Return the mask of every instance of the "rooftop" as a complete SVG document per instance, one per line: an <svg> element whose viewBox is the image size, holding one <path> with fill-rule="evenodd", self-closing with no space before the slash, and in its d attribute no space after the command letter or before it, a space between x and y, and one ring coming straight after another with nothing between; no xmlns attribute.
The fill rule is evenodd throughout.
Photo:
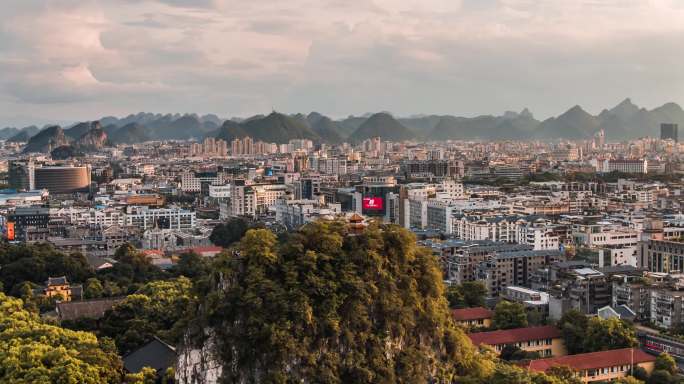
<svg viewBox="0 0 684 384"><path fill-rule="evenodd" d="M534 326L536 327L519 328L507 330L501 330L468 334L473 344L477 345L484 344L491 345L510 344L524 341L533 340L555 338L561 338L561 332L556 327L550 326Z"/></svg>
<svg viewBox="0 0 684 384"><path fill-rule="evenodd" d="M473 308L469 308L457 309L452 310L452 316L454 320L459 321L465 321L472 320L485 319L492 318L493 312L487 308L481 307L477 307Z"/></svg>
<svg viewBox="0 0 684 384"><path fill-rule="evenodd" d="M633 362L635 364L655 361L656 357L636 348L620 349L580 354L551 358L535 360L530 361L528 368L535 371L544 372L555 366L568 366L575 370L584 370L601 368L629 364Z"/></svg>
<svg viewBox="0 0 684 384"><path fill-rule="evenodd" d="M81 318L101 318L107 310L111 309L113 305L124 299L118 298L107 298L105 299L101 299L77 301L61 302L57 303L57 310L60 320L73 320Z"/></svg>

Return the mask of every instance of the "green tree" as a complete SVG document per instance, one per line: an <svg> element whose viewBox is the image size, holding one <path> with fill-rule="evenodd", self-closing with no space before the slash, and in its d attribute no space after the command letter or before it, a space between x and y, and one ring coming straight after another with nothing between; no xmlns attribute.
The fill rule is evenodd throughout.
<svg viewBox="0 0 684 384"><path fill-rule="evenodd" d="M498 364L495 373L486 382L490 384L533 384L534 382L529 373L525 370L517 366L504 364Z"/></svg>
<svg viewBox="0 0 684 384"><path fill-rule="evenodd" d="M83 282L88 278L93 276L93 272L85 257L79 253L67 254L57 251L50 244L22 245L12 245L5 243L0 243L0 281L5 291L14 295L19 295L16 289L19 284L27 281L38 284L43 284L50 276L66 276L70 282Z"/></svg>
<svg viewBox="0 0 684 384"><path fill-rule="evenodd" d="M129 373L125 375L124 382L126 384L156 384L157 380L157 373L155 369L150 367L143 367L140 372L136 373Z"/></svg>
<svg viewBox="0 0 684 384"><path fill-rule="evenodd" d="M485 304L485 299L487 294L487 290L483 282L479 281L472 281L470 282L464 282L461 286L461 291L463 295L464 299L464 303L466 307L483 307Z"/></svg>
<svg viewBox="0 0 684 384"><path fill-rule="evenodd" d="M526 360L537 359L541 357L538 352L527 352L514 345L506 345L502 350L500 356L501 359L507 361L515 361Z"/></svg>
<svg viewBox="0 0 684 384"><path fill-rule="evenodd" d="M114 258L118 261L112 268L108 268L98 273L100 280L105 282L105 291L108 296L116 296L119 294L107 294L107 282L113 283L119 288L120 294L133 293L147 282L164 279L170 276L151 264L149 260L131 244L126 243L119 247L115 253ZM115 285L110 284L109 288L113 290Z"/></svg>
<svg viewBox="0 0 684 384"><path fill-rule="evenodd" d="M527 315L528 325L533 326L547 325L546 324L546 315L544 312L537 310L529 310L531 311L527 311Z"/></svg>
<svg viewBox="0 0 684 384"><path fill-rule="evenodd" d="M175 382L175 371L173 367L169 367L165 372L162 378L161 379L161 384L174 384Z"/></svg>
<svg viewBox="0 0 684 384"><path fill-rule="evenodd" d="M464 308L465 306L464 296L461 290L461 286L453 284L447 287L445 291L445 295L447 299L449 307L453 309L460 308Z"/></svg>
<svg viewBox="0 0 684 384"><path fill-rule="evenodd" d="M121 289L117 283L113 281L108 280L104 282L103 289L103 294L108 297L119 296L123 293Z"/></svg>
<svg viewBox="0 0 684 384"><path fill-rule="evenodd" d="M101 298L104 294L104 288L101 282L96 278L89 278L86 282L84 292L85 298L90 299Z"/></svg>
<svg viewBox="0 0 684 384"><path fill-rule="evenodd" d="M173 280L154 281L145 285L135 294L127 296L124 300L118 303L101 319L100 326L101 334L113 338L121 354L126 354L140 347L157 336L172 344L177 343L185 329L185 316L189 307L195 299L191 292L192 284L188 278L181 277Z"/></svg>
<svg viewBox="0 0 684 384"><path fill-rule="evenodd" d="M214 227L210 236L210 241L217 246L228 247L241 239L250 227L248 222L243 218L233 218L225 223L220 224Z"/></svg>
<svg viewBox="0 0 684 384"><path fill-rule="evenodd" d="M98 340L93 333L77 332L44 323L36 314L26 311L21 300L9 297L0 292L0 368L0 383L80 383L89 384L110 383L121 383L122 364L120 359L106 339Z"/></svg>
<svg viewBox="0 0 684 384"><path fill-rule="evenodd" d="M638 380L643 381L645 382L648 378L649 377L648 373L643 367L637 366L633 368L633 373L632 371L631 375Z"/></svg>
<svg viewBox="0 0 684 384"><path fill-rule="evenodd" d="M677 364L675 360L671 355L666 352L664 352L657 356L654 369L657 370L663 370L668 372L673 375L677 374L678 369Z"/></svg>
<svg viewBox="0 0 684 384"><path fill-rule="evenodd" d="M645 382L641 380L639 380L631 376L627 376L625 377L616 379L613 383L616 384L642 384Z"/></svg>
<svg viewBox="0 0 684 384"><path fill-rule="evenodd" d="M607 319L602 319L598 317L594 317L589 319L586 331L586 335L583 349L587 352L592 352L612 349L632 347L637 346L638 342L636 336L633 326L625 322L615 318Z"/></svg>
<svg viewBox="0 0 684 384"><path fill-rule="evenodd" d="M582 384L582 380L578 377L577 372L568 366L553 366L545 373L549 376L559 379L562 383L569 384Z"/></svg>
<svg viewBox="0 0 684 384"><path fill-rule="evenodd" d="M527 326L527 316L524 305L518 303L506 301L500 301L495 308L492 323L493 327L499 329L509 329L525 327Z"/></svg>
<svg viewBox="0 0 684 384"><path fill-rule="evenodd" d="M654 370L646 382L648 384L673 384L676 382L672 375L668 371L662 370Z"/></svg>
<svg viewBox="0 0 684 384"><path fill-rule="evenodd" d="M181 255L177 263L174 267L174 270L177 275L187 277L191 279L195 279L207 275L210 269L210 264L208 259L193 252L189 252Z"/></svg>
<svg viewBox="0 0 684 384"><path fill-rule="evenodd" d="M586 329L588 325L588 318L580 312L576 310L570 310L564 314L558 322L558 326L561 331L562 332L566 348L570 354L575 354L585 352L585 347Z"/></svg>

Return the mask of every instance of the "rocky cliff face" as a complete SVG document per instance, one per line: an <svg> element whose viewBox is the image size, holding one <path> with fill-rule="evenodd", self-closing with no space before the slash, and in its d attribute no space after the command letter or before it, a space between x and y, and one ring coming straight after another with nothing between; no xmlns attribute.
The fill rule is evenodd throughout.
<svg viewBox="0 0 684 384"><path fill-rule="evenodd" d="M41 131L37 134L30 138L26 146L23 151L25 153L38 152L43 153L47 153L56 148L69 144L69 141L61 127L57 126L52 126Z"/></svg>
<svg viewBox="0 0 684 384"><path fill-rule="evenodd" d="M90 130L84 134L76 141L75 146L82 149L93 150L97 150L101 149L106 145L107 141L107 135L102 128L96 128Z"/></svg>
<svg viewBox="0 0 684 384"><path fill-rule="evenodd" d="M175 379L178 384L218 384L222 373L222 367L218 359L214 353L215 343L213 342L214 334L207 334L206 341L199 346L190 346L193 344L186 338L184 345L179 348Z"/></svg>

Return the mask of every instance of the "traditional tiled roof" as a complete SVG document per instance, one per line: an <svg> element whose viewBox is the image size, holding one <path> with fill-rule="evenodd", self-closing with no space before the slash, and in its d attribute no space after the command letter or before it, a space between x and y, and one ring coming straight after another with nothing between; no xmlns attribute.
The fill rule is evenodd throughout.
<svg viewBox="0 0 684 384"><path fill-rule="evenodd" d="M144 367L149 367L153 368L159 372L163 372L169 367L173 365L176 359L176 349L155 337L150 342L126 356L123 359L124 366L125 370L131 373L137 373Z"/></svg>
<svg viewBox="0 0 684 384"><path fill-rule="evenodd" d="M67 276L62 276L58 277L48 277L48 281L46 283L47 286L64 285L68 285L68 281L66 277Z"/></svg>
<svg viewBox="0 0 684 384"><path fill-rule="evenodd" d="M475 333L467 334L475 345L485 344L490 345L511 344L524 341L544 339L559 338L561 337L561 332L556 327L550 326L535 326L537 327L518 328L514 329Z"/></svg>
<svg viewBox="0 0 684 384"><path fill-rule="evenodd" d="M106 299L99 299L79 301L61 302L57 303L57 310L60 320L73 320L81 318L92 318L94 319L101 318L107 310L111 309L113 305L121 301L123 298L108 298Z"/></svg>

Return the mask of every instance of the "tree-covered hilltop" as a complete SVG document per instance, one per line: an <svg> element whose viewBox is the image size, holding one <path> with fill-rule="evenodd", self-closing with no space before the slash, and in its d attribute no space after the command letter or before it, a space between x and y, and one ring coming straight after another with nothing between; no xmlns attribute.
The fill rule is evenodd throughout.
<svg viewBox="0 0 684 384"><path fill-rule="evenodd" d="M278 239L271 232L261 229L250 229L233 250L217 256L204 292L199 292L200 300L186 344L180 348L181 360L192 355L191 350L207 351L217 360L208 365L219 366L223 383L365 383L484 382L504 368L491 355L477 351L463 331L452 323L437 261L429 250L417 246L413 234L396 226L372 226L359 235L349 235L343 222L316 222ZM180 382L189 382L193 368L179 367ZM537 381L548 377L520 371L520 375L539 383L564 381Z"/></svg>
<svg viewBox="0 0 684 384"><path fill-rule="evenodd" d="M406 231L397 227L371 228L361 235L348 236L343 222L310 224L278 241L270 231L258 229L248 231L232 254L222 254L212 270L211 291L204 296L197 319L191 322L215 331L216 353L220 358L225 382L407 382L434 377L446 382L457 375L481 374L491 367L481 360L463 332L451 326L439 267L430 252L415 245L415 239Z"/></svg>

